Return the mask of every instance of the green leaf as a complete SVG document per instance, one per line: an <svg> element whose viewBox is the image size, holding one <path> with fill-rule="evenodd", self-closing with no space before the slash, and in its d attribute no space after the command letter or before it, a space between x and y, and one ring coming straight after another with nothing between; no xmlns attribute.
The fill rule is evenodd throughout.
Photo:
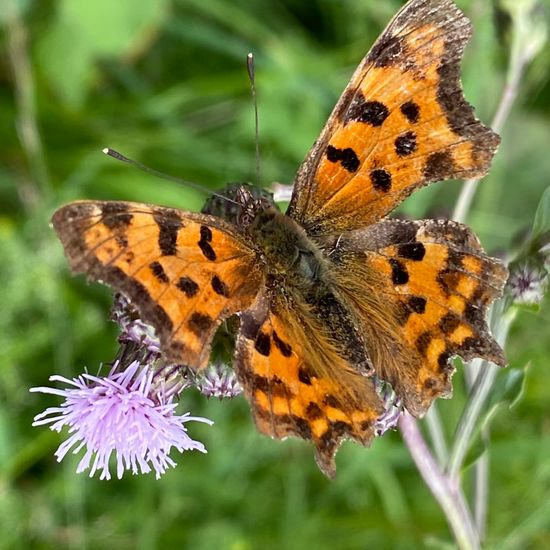
<svg viewBox="0 0 550 550"><path fill-rule="evenodd" d="M508 403L509 408L516 406L523 396L524 392L526 377L529 363L524 368L510 368L504 371L497 376L488 402L490 408Z"/></svg>
<svg viewBox="0 0 550 550"><path fill-rule="evenodd" d="M503 405L508 404L508 409L511 409L519 403L524 395L526 375L529 365L521 369L515 368L508 369L497 376L489 399L486 406L486 412L480 416L470 442L462 467L463 470L476 463L479 459L489 448L489 439L486 434L491 423Z"/></svg>
<svg viewBox="0 0 550 550"><path fill-rule="evenodd" d="M462 468L462 472L477 462L487 450L488 445L479 432L472 441L464 458Z"/></svg>
<svg viewBox="0 0 550 550"><path fill-rule="evenodd" d="M97 0L90 2L83 0L62 0L58 6L57 17L38 43L37 50L38 62L47 78L67 103L76 108L84 101L87 90L94 83L96 72L96 63L99 58L123 56L133 56L145 50L166 12L166 0L148 0L141 2L130 0Z"/></svg>

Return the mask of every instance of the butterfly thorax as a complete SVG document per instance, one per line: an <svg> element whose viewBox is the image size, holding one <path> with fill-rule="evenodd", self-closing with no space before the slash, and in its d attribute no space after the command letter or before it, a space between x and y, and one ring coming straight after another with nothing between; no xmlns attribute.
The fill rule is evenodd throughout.
<svg viewBox="0 0 550 550"><path fill-rule="evenodd" d="M266 267L267 272L277 278L281 278L298 289L305 289L326 279L327 268L326 261L317 245L307 236L303 228L292 219L269 205L268 206L258 212L247 230L258 250Z"/></svg>
<svg viewBox="0 0 550 550"><path fill-rule="evenodd" d="M327 270L326 261L316 244L307 237L304 229L291 218L281 213L270 192L245 183L233 183L227 185L225 189L207 201L202 211L206 213L216 215L229 221L250 237L256 248L262 262L265 266L267 274L279 282L293 285L297 289L306 289L322 280ZM228 200L222 201L225 196Z"/></svg>

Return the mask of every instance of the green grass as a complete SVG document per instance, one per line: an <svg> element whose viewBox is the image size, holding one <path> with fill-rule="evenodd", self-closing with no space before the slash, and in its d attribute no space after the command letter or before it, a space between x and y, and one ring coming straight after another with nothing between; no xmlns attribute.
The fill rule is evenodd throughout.
<svg viewBox="0 0 550 550"><path fill-rule="evenodd" d="M53 454L61 439L47 430L31 427L32 417L56 401L27 391L29 387L45 384L52 373L74 376L114 357L116 329L107 319L111 293L105 288L70 276L60 247L48 225L51 214L60 204L77 198L128 199L197 210L205 199L198 192L142 174L101 154L107 145L160 170L215 188L229 181L254 180L254 126L244 57L254 51L259 104L262 182L290 182L355 67L402 1L194 0L102 1L69 0L16 2L21 11L18 27L6 10L15 0L3 0L0 16L2 57L0 95L0 477L0 545L4 548L176 548L245 550L259 548L443 548L452 541L444 516L419 476L398 433L386 434L368 450L347 442L339 453L337 480L328 482L316 469L311 446L299 440L273 441L256 433L243 397L229 402L208 401L192 391L183 398L182 408L215 420L215 426L191 425L190 435L205 442L210 453L175 456L179 465L157 482L151 475L107 482L75 474L77 457L56 464ZM494 421L489 449L491 467L487 547L515 549L550 547L550 444L548 367L550 358L550 304L548 298L538 314L522 311L513 327L506 350L513 368L530 364L524 398L511 410L503 406ZM532 223L537 204L549 182L550 91L548 47L537 56L522 80L519 96L502 134L503 142L490 174L481 184L468 220L490 252L510 252ZM466 95L482 120L489 121L497 105L507 66L511 28L499 18L498 34L488 1L464 0L457 3L472 19L476 33L468 48L463 72ZM401 210L416 217L452 211L460 187L458 183L437 184L409 198ZM463 377L455 376L455 399L438 403L449 438L464 403ZM42 148L34 149L24 139L35 123ZM27 50L13 42L22 31L28 35ZM34 80L25 81L28 62ZM23 97L14 82L22 80Z"/></svg>

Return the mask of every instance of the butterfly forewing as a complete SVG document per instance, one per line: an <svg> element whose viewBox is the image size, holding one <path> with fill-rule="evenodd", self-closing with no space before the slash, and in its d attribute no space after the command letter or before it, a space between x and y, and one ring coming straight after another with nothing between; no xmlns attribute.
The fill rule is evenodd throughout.
<svg viewBox="0 0 550 550"><path fill-rule="evenodd" d="M288 212L312 235L330 234L363 227L376 221L391 211L416 188L437 180L478 176L486 173L499 141L498 136L475 119L472 108L464 99L459 79L459 63L471 30L469 21L450 0L416 0L408 3L389 25L356 71L316 144L297 175L294 192Z"/></svg>
<svg viewBox="0 0 550 550"><path fill-rule="evenodd" d="M203 367L208 360L211 340L216 329L223 319L247 307L253 302L261 281L261 274L254 252L231 225L216 217L136 203L116 202L82 202L70 203L56 212L53 218L53 225L61 240L73 271L84 273L91 279L102 281L126 295L138 309L143 320L154 326L161 341L163 352L167 359L195 368Z"/></svg>

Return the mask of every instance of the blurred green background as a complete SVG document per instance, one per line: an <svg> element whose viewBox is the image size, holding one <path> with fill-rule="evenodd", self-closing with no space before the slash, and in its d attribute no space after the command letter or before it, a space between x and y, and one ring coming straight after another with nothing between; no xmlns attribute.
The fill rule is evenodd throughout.
<svg viewBox="0 0 550 550"><path fill-rule="evenodd" d="M31 428L32 416L59 401L27 390L46 383L50 373L74 376L113 358L116 348L116 327L106 319L111 299L107 288L69 276L61 248L48 224L55 207L76 198L127 199L199 210L205 198L195 191L149 176L100 154L107 145L157 169L216 188L229 181L254 180L254 125L245 62L247 52L255 52L259 104L262 181L289 183L358 62L403 1L399 0L142 0L0 0L0 548L218 548L240 550L259 548L452 548L445 519L414 466L398 432L386 434L368 450L347 442L338 454L338 475L335 481L325 479L314 464L312 448L301 440L273 441L256 433L243 397L229 402L210 401L193 391L186 393L181 408L215 420L215 426L189 425L191 436L205 442L209 454L173 455L179 464L158 482L150 475L106 482L75 474L76 456L58 464L52 455L62 439L45 428ZM489 548L550 548L550 306L548 299L538 314L522 312L512 330L507 350L512 367L530 365L524 397L513 409L501 407L493 425L490 447ZM530 226L542 192L550 183L550 52L547 46L527 69L490 176L481 183L469 220L489 252L508 254ZM490 122L501 94L509 56L510 22L497 1L457 0L473 22L476 31L466 53L463 79L467 97L483 121ZM460 183L437 184L412 196L401 209L408 215L422 217L451 213ZM449 440L466 398L461 372L455 376L455 398L438 402ZM550 4L542 1L539 19L549 16Z"/></svg>

